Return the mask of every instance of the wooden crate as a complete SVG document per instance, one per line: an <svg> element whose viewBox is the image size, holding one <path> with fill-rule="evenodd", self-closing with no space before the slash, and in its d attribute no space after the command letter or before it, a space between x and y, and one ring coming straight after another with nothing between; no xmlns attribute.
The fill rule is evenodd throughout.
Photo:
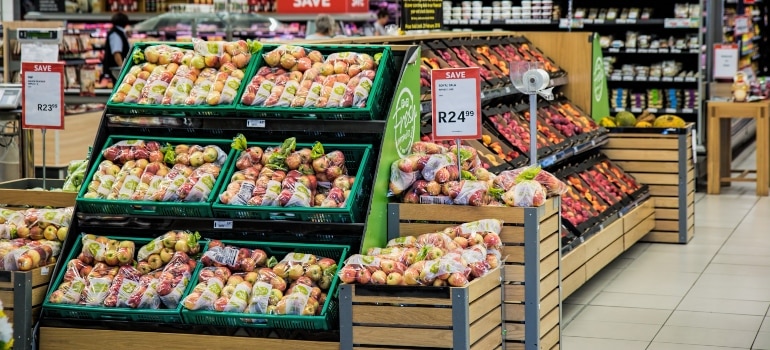
<svg viewBox="0 0 770 350"><path fill-rule="evenodd" d="M73 192L37 191L28 190L34 188L43 187L43 179L31 178L24 178L0 183L0 204L7 205L13 207L24 207L28 206L37 207L55 207L57 208L74 206L77 193ZM47 179L45 182L47 188L60 188L64 185L64 180L58 179Z"/></svg>
<svg viewBox="0 0 770 350"><path fill-rule="evenodd" d="M341 349L392 349L396 347L412 349L428 348L457 349L497 349L502 347L501 268L496 268L486 275L469 283L466 287L431 287L352 285L345 284L340 287Z"/></svg>
<svg viewBox="0 0 770 350"><path fill-rule="evenodd" d="M503 221L504 225L500 236L504 244L502 255L506 259L503 272L503 301L506 349L550 349L560 344L560 272L559 268L560 250L560 198L548 199L543 206L535 208L478 207L413 204L391 204L389 208L388 230L390 237L420 234L467 222L494 217Z"/></svg>
<svg viewBox="0 0 770 350"><path fill-rule="evenodd" d="M641 183L648 185L653 199L656 213L655 228L641 240L648 242L675 243L687 243L694 237L694 202L696 185L695 180L694 154L692 146L693 123L684 128L680 129L639 128L629 131L610 133L610 139L603 151L614 163L636 178Z"/></svg>
<svg viewBox="0 0 770 350"><path fill-rule="evenodd" d="M39 342L39 349L62 349L101 350L106 348L121 349L157 349L164 347L170 349L192 349L225 350L253 348L280 349L286 349L341 350L339 342L335 341L315 341L237 336L228 336L207 334L171 333L144 331L113 330L57 327L45 327L40 327Z"/></svg>
<svg viewBox="0 0 770 350"><path fill-rule="evenodd" d="M46 266L34 269L30 271L0 271L0 296L5 312L13 326L14 349L32 349L32 328L40 313L55 264Z"/></svg>
<svg viewBox="0 0 770 350"><path fill-rule="evenodd" d="M592 235L563 256L561 260L562 291L561 296L563 301L611 262L652 230L655 225L655 210L652 198L648 199L621 212L622 215L611 223L606 223L603 229Z"/></svg>

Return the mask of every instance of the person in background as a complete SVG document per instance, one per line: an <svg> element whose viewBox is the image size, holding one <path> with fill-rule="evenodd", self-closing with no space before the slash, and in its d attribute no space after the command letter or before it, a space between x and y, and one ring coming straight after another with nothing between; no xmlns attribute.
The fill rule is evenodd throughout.
<svg viewBox="0 0 770 350"><path fill-rule="evenodd" d="M336 34L337 30L335 20L329 15L321 14L316 18L315 22L316 32L305 37L305 39L309 40L313 40L333 38Z"/></svg>
<svg viewBox="0 0 770 350"><path fill-rule="evenodd" d="M105 54L103 60L103 75L110 78L115 82L116 78L112 73L113 69L122 67L123 64L129 53L130 47L125 28L129 22L128 16L123 13L115 13L112 17L112 29L108 32L105 44Z"/></svg>
<svg viewBox="0 0 770 350"><path fill-rule="evenodd" d="M387 8L381 8L377 13L377 19L374 24L374 36L383 36L388 35L387 31L385 27L389 20L389 13Z"/></svg>

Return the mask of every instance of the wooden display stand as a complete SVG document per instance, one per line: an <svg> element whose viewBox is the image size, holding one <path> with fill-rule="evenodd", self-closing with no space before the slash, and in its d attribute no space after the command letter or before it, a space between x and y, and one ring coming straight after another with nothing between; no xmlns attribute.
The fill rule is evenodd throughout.
<svg viewBox="0 0 770 350"><path fill-rule="evenodd" d="M76 192L36 191L31 188L43 187L43 179L26 178L4 182L0 183L0 203L12 207L18 207L22 209L29 206L34 207L54 207L58 208L75 206ZM65 180L55 179L46 180L46 187L51 188L61 188Z"/></svg>
<svg viewBox="0 0 770 350"><path fill-rule="evenodd" d="M565 254L561 260L562 284L562 291L561 298L564 300L598 272L651 231L656 223L656 210L653 204L654 200L648 199L641 203L607 226L602 230L593 235L571 251Z"/></svg>
<svg viewBox="0 0 770 350"><path fill-rule="evenodd" d="M13 325L14 349L25 350L32 348L32 327L37 320L47 291L54 265L50 265L27 271L0 271L0 298L9 321Z"/></svg>
<svg viewBox="0 0 770 350"><path fill-rule="evenodd" d="M501 238L505 246L502 253L505 260L503 276L503 303L506 349L558 349L560 342L561 301L559 293L560 279L559 261L560 257L560 198L548 199L543 206L535 208L479 207L415 204L390 204L388 230L391 237L422 234L481 219L496 218L504 222ZM532 284L525 281L538 281Z"/></svg>
<svg viewBox="0 0 770 350"><path fill-rule="evenodd" d="M637 129L611 133L609 141L602 151L616 164L642 183L648 185L656 210L655 229L642 239L646 242L671 243L687 243L694 237L694 227L695 171L692 144L693 124L689 124L685 129L679 129L676 134L669 129L665 135L660 128Z"/></svg>
<svg viewBox="0 0 770 350"><path fill-rule="evenodd" d="M754 102L723 102L707 101L707 129L708 133L707 142L707 174L708 178L707 189L708 194L719 194L722 185L728 185L732 182L756 182L756 196L768 196L770 189L770 102L765 100ZM756 170L744 170L732 169L730 124L733 118L752 118L756 123ZM753 179L746 176L752 172L757 176ZM733 173L741 174L736 177L732 177Z"/></svg>
<svg viewBox="0 0 770 350"><path fill-rule="evenodd" d="M502 349L501 269L497 268L480 278L473 281L465 287L427 288L423 287L371 286L342 285L340 289L341 349L391 349L391 345L413 349L422 348L471 349Z"/></svg>

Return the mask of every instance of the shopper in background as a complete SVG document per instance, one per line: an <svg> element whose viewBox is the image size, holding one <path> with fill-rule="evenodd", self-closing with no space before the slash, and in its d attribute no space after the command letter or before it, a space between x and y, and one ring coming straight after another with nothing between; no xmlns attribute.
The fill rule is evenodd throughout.
<svg viewBox="0 0 770 350"><path fill-rule="evenodd" d="M115 13L112 17L112 28L108 33L105 45L105 53L103 61L103 75L110 78L114 81L117 79L111 70L121 68L124 61L127 57L129 53L130 47L127 34L125 29L129 22L128 16L123 13Z"/></svg>
<svg viewBox="0 0 770 350"><path fill-rule="evenodd" d="M337 33L336 22L330 15L320 14L315 21L316 33L308 35L305 39L309 40L313 40L333 38Z"/></svg>
<svg viewBox="0 0 770 350"><path fill-rule="evenodd" d="M387 8L381 8L377 13L377 19L374 24L374 36L383 36L388 35L387 31L385 27L389 20L389 12Z"/></svg>

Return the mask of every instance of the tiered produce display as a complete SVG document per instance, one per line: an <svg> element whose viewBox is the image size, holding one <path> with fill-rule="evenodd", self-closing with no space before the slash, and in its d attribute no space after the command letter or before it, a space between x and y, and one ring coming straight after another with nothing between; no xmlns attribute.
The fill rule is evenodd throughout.
<svg viewBox="0 0 770 350"><path fill-rule="evenodd" d="M226 336L233 327L255 329L250 335L262 337L277 331L281 339L260 338L265 345L279 342L291 348L334 346L328 335L319 337L317 329L337 333L339 268L351 250L360 250L384 123L397 76L394 54L386 47L265 45L255 42L196 42L190 43L143 43L135 47L109 102L86 172L71 182L81 182L71 230L80 235L68 238L61 254L68 258L58 264L43 310L41 336L75 323L78 331L98 320L112 327L134 327L144 321L162 325L158 337L174 338L161 329L187 324L211 327ZM324 133L322 125L341 125L359 118L357 130L347 131L355 142L340 139L340 129ZM267 117L257 129L252 129L250 116ZM130 226L114 226L120 220L132 221Z"/></svg>

